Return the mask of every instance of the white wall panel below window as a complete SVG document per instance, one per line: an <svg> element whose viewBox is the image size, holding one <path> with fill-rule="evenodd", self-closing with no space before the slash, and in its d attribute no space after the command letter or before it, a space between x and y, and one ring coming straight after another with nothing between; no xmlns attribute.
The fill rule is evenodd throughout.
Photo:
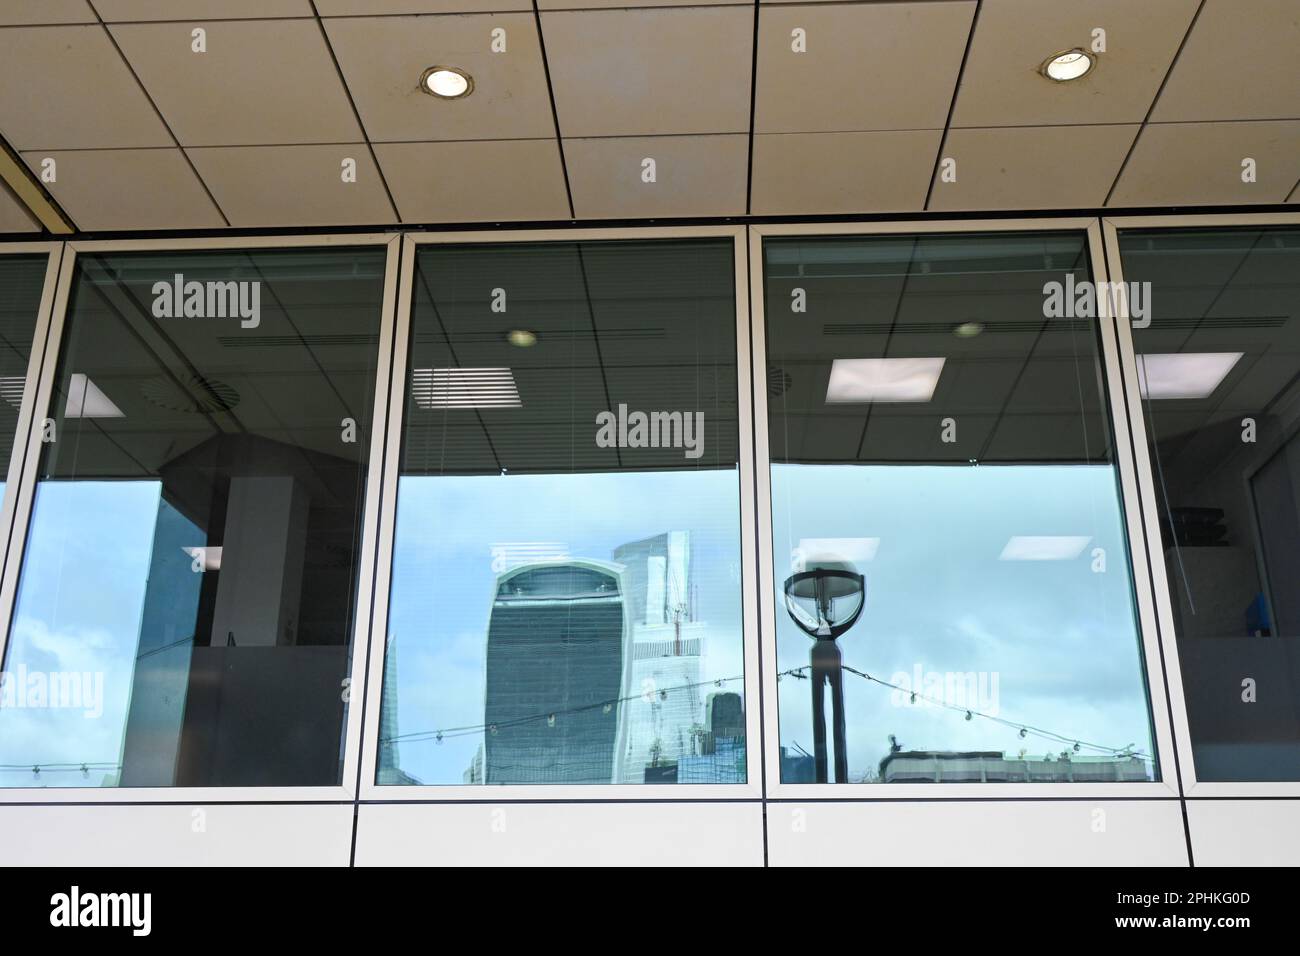
<svg viewBox="0 0 1300 956"><path fill-rule="evenodd" d="M1106 865L1187 866L1186 840L1177 799L1140 800L976 801L769 803L767 817L770 865L986 866L990 865L1071 866Z"/></svg>
<svg viewBox="0 0 1300 956"><path fill-rule="evenodd" d="M4 864L24 866L252 866L346 866L349 862L353 812L353 804L303 805L183 805L157 806L0 806L0 831Z"/></svg>
<svg viewBox="0 0 1300 956"><path fill-rule="evenodd" d="M522 803L362 805L359 809L356 865L444 865L465 866L524 865L741 865L760 866L763 862L762 814L758 802L741 803L588 803L582 804Z"/></svg>
<svg viewBox="0 0 1300 956"><path fill-rule="evenodd" d="M1220 800L1188 799L1187 811L1196 866L1295 866L1300 863L1300 800Z"/></svg>

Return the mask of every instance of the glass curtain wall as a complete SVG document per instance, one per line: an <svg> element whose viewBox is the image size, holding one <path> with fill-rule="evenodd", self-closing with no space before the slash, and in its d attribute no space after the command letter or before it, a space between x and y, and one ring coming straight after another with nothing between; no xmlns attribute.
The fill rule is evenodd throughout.
<svg viewBox="0 0 1300 956"><path fill-rule="evenodd" d="M786 783L1146 782L1158 776L1102 360L1086 240L1082 233L996 233L767 238L763 251L781 780Z"/></svg>
<svg viewBox="0 0 1300 956"><path fill-rule="evenodd" d="M361 522L376 383L385 247L375 248L84 254L78 257L50 407L37 412L43 443L23 565L4 665L20 694L0 711L0 782L9 787L328 786L339 783L361 545Z"/></svg>
<svg viewBox="0 0 1300 956"><path fill-rule="evenodd" d="M1198 781L1300 781L1300 228L1293 226L1121 232L1121 261L1130 299L1140 302L1131 322L1143 416L1151 455L1160 537L1156 559L1164 564Z"/></svg>
<svg viewBox="0 0 1300 956"><path fill-rule="evenodd" d="M417 251L376 779L378 785L645 784L742 783L746 780L734 240L720 239L419 246Z"/></svg>

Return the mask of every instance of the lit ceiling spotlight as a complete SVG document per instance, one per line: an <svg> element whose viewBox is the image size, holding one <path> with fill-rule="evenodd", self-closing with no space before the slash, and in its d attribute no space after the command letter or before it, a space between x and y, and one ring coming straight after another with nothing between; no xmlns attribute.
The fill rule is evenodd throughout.
<svg viewBox="0 0 1300 956"><path fill-rule="evenodd" d="M1095 64L1094 58L1088 53L1080 49L1076 48L1055 55L1047 59L1039 69L1047 77L1055 81L1062 82L1078 79L1089 73Z"/></svg>
<svg viewBox="0 0 1300 956"><path fill-rule="evenodd" d="M522 348L527 348L536 344L537 340L537 336L534 332L523 329L517 329L507 332L506 339L511 345Z"/></svg>
<svg viewBox="0 0 1300 956"><path fill-rule="evenodd" d="M472 76L456 68L447 66L433 66L426 70L421 77L420 88L431 95L441 98L461 98L470 94L474 87Z"/></svg>
<svg viewBox="0 0 1300 956"><path fill-rule="evenodd" d="M985 326L982 322L976 321L968 321L955 326L952 333L959 338L972 338L979 335L985 330Z"/></svg>

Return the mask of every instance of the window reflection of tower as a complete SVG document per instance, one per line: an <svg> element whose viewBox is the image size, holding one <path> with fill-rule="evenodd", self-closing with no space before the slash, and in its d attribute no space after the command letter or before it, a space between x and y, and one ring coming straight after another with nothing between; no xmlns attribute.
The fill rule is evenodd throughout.
<svg viewBox="0 0 1300 956"><path fill-rule="evenodd" d="M700 752L705 714L700 685L705 625L696 619L693 578L693 544L690 531L671 531L622 545L614 551L614 559L625 567L631 632L632 699L627 704L626 745L622 752L620 783L675 783L682 760Z"/></svg>
<svg viewBox="0 0 1300 956"><path fill-rule="evenodd" d="M609 783L615 779L615 759L623 714L617 701L626 696L627 681L625 649L627 626L619 567L608 563L577 558L570 561L525 564L499 576L488 629L487 650L483 779L486 784L575 783Z"/></svg>

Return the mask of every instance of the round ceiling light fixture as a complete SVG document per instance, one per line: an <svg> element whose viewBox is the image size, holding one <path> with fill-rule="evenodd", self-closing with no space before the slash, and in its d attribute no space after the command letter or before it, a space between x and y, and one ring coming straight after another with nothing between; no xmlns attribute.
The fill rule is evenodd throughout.
<svg viewBox="0 0 1300 956"><path fill-rule="evenodd" d="M1095 64L1095 60L1092 55L1079 48L1076 48L1053 55L1046 60L1039 69L1048 78L1058 82L1063 82L1078 79L1089 73Z"/></svg>
<svg viewBox="0 0 1300 956"><path fill-rule="evenodd" d="M508 332L506 337L509 344L517 347L524 348L530 347L536 344L537 340L537 336L534 332L524 329L516 329Z"/></svg>
<svg viewBox="0 0 1300 956"><path fill-rule="evenodd" d="M447 99L462 98L469 95L473 90L474 86L472 78L468 73L454 67L446 66L432 66L421 75L420 88L431 95Z"/></svg>

